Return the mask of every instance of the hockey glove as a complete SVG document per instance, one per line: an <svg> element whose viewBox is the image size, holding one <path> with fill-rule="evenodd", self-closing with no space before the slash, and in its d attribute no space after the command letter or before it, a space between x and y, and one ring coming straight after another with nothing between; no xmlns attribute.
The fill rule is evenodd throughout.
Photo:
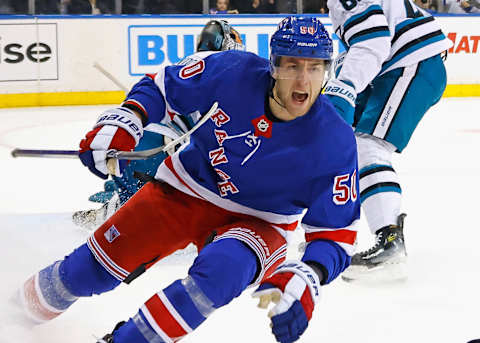
<svg viewBox="0 0 480 343"><path fill-rule="evenodd" d="M267 308L271 301L276 304L269 312L268 315L271 319L272 332L275 336L277 341L283 343L290 343L296 341L303 333L306 329L311 318L315 303L320 299L320 282L318 277L311 267L304 263L299 261L287 261L279 266L272 276L262 282L252 296L259 299L259 308Z"/></svg>
<svg viewBox="0 0 480 343"><path fill-rule="evenodd" d="M93 173L101 178L106 179L109 173L107 167L107 154L109 150L128 151L133 150L138 143L143 134L143 128L141 120L131 110L122 107L106 110L100 117L92 130L86 134L86 138L81 141L79 155L82 163ZM121 161L115 160L115 176L121 176L121 171L126 164L126 161Z"/></svg>
<svg viewBox="0 0 480 343"><path fill-rule="evenodd" d="M332 103L342 118L350 125L352 125L354 120L355 103L357 94L352 84L335 79L331 79L326 85L325 88L324 93L329 99Z"/></svg>

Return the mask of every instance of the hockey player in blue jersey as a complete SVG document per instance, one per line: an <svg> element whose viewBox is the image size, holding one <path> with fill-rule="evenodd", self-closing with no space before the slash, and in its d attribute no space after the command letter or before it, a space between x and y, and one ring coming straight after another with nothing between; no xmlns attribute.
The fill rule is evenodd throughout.
<svg viewBox="0 0 480 343"><path fill-rule="evenodd" d="M331 282L348 266L354 247L359 216L357 154L353 130L338 114L330 102L320 93L332 54L332 41L320 21L315 18L288 17L281 22L272 37L270 61L244 51L205 52L197 53L190 64L163 67L154 75L148 75L132 88L127 100L138 104L142 111L123 107L106 110L81 144L90 146L81 153L92 158L89 167L105 174L106 152L111 149L126 151L133 149L142 136L143 126L175 116L204 114L218 101L218 107L190 137L190 141L162 162L155 175L156 181L147 183L79 247L66 257L45 268L27 280L20 290L20 300L27 314L39 323L51 320L65 311L80 298L112 290L122 282L129 284L157 261L192 242L198 246L199 253L185 278L177 280L148 299L128 321L120 323L99 342L116 343L175 342L197 328L216 309L227 304L250 286L257 287L253 294L263 309L275 304L269 312L273 334L280 343L295 342L306 329L315 307L320 307L322 286ZM305 232L306 246L302 259L285 261L288 233L301 224Z"/></svg>
<svg viewBox="0 0 480 343"><path fill-rule="evenodd" d="M72 217L74 223L88 229L94 229L100 225L145 184L148 179L152 178L161 162L176 150L170 151L145 160L136 160L120 163L116 171L116 175L112 175L112 180L105 182L104 191L96 193L89 197L89 200L104 204L98 209L83 210L75 212ZM206 23L199 36L196 51L207 51L246 50L239 34L226 20L211 20ZM144 133L134 150L138 151L151 149L168 143L188 131L194 125L194 118L187 116L177 116L167 123L151 123L144 129ZM142 110L135 101L125 101L122 106L138 111ZM92 173L102 178L107 178L104 173L99 174L95 168ZM190 61L188 57L177 64L183 64Z"/></svg>
<svg viewBox="0 0 480 343"><path fill-rule="evenodd" d="M359 155L360 199L371 232L376 235L376 243L372 248L354 255L350 266L342 276L345 280L367 279L372 280L390 280L406 278L406 251L404 242L403 225L405 214L401 214L401 190L400 183L391 161L393 151L399 153L405 148L417 125L428 109L439 101L446 86L446 73L441 54L449 48L451 43L442 32L432 16L415 5L412 0L399 1L381 0L329 0L328 5L334 31L341 39L347 51L336 59L336 77L326 85L325 92L346 121L355 127Z"/></svg>

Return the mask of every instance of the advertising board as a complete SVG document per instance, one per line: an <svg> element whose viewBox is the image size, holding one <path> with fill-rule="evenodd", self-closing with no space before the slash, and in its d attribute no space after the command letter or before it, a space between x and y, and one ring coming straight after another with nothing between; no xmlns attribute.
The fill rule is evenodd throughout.
<svg viewBox="0 0 480 343"><path fill-rule="evenodd" d="M283 15L187 16L189 15L159 16L4 16L0 16L0 107L75 104L117 103L122 101L124 96L122 89L128 89L146 73L154 73L161 67L175 63L195 51L199 33L207 21L214 18L227 20L239 31L248 51L268 59L270 38ZM480 96L480 16L444 16L436 17L445 35L454 42L446 62L448 81L446 96ZM332 26L329 17L321 14L320 19L333 37L335 55L341 48L337 38L332 32Z"/></svg>
<svg viewBox="0 0 480 343"><path fill-rule="evenodd" d="M35 24L31 23L25 24L12 24L0 22L0 82L11 81L46 80L58 80L58 59L57 36L57 23L41 24Z"/></svg>

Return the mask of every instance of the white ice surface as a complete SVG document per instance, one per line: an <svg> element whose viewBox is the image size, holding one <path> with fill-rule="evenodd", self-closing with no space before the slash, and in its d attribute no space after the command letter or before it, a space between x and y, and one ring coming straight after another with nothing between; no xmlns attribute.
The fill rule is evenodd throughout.
<svg viewBox="0 0 480 343"><path fill-rule="evenodd" d="M364 286L348 284L339 279L324 287L322 299L315 311L309 327L299 342L324 343L365 343L456 342L465 343L472 338L480 338L480 248L479 200L480 194L480 99L444 99L426 115L403 154L395 157L395 167L401 179L404 197L404 211L408 214L405 231L409 256L409 279L403 284ZM122 285L112 292L79 301L64 314L49 323L27 330L17 323L18 316L9 300L18 286L33 273L66 254L86 240L88 234L72 224L70 217L73 211L93 207L86 198L102 188L102 181L89 173L78 160L11 158L10 151L13 147L75 149L79 141L105 106L0 109L0 295L0 343L78 343L95 342L93 335L101 336L110 331L116 323L134 314L140 305L156 291L185 276L193 257L174 258L160 263L129 286ZM265 311L256 308L256 302L250 298L251 290L246 290L243 295L215 313L193 333L181 341L187 342L274 342ZM363 220L359 237L359 248L364 249L373 241Z"/></svg>

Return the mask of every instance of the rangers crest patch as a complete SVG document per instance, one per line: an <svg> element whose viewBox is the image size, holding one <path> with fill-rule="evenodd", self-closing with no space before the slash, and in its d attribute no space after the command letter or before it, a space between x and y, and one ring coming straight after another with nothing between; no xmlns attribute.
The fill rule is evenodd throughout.
<svg viewBox="0 0 480 343"><path fill-rule="evenodd" d="M119 232L113 224L104 234L105 237L108 242L111 243L118 237L120 236L120 234Z"/></svg>
<svg viewBox="0 0 480 343"><path fill-rule="evenodd" d="M272 134L272 122L264 115L261 116L252 120L252 124L253 124L255 128L255 132L254 135L258 137L261 136L268 138L270 138Z"/></svg>

